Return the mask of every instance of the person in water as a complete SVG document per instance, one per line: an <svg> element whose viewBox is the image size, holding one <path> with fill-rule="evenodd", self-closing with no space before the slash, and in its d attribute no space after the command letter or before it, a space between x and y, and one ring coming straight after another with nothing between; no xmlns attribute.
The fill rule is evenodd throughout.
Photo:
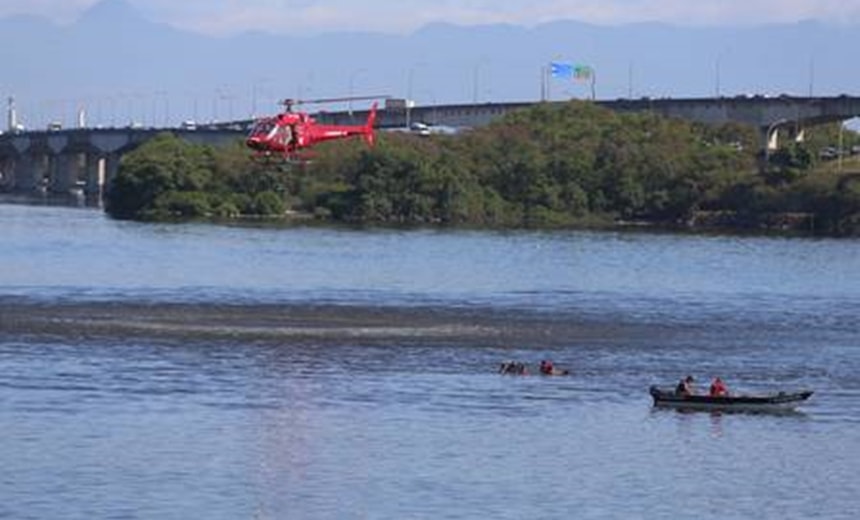
<svg viewBox="0 0 860 520"><path fill-rule="evenodd" d="M728 396L728 391L727 387L723 381L719 377L715 377L711 385L710 384L709 395L712 397L721 397Z"/></svg>
<svg viewBox="0 0 860 520"><path fill-rule="evenodd" d="M539 369L541 374L546 375L568 375L569 371L566 369L560 369L555 367L552 361L546 360L542 360Z"/></svg>
<svg viewBox="0 0 860 520"><path fill-rule="evenodd" d="M676 394L686 396L690 396L695 394L694 382L694 378L690 375L680 381L676 387Z"/></svg>
<svg viewBox="0 0 860 520"><path fill-rule="evenodd" d="M521 375L527 375L528 373L527 369L524 363L511 361L507 361L502 363L498 372L502 374Z"/></svg>

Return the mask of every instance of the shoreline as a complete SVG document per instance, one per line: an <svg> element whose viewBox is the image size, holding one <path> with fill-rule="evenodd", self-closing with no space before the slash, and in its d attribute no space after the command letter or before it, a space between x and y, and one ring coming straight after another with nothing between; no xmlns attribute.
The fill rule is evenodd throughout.
<svg viewBox="0 0 860 520"><path fill-rule="evenodd" d="M621 232L646 232L711 235L756 236L771 236L801 238L856 238L857 235L816 232L814 214L797 212L775 212L766 214L758 221L742 217L733 211L698 211L686 222L673 222L631 219L627 220L608 215L595 215L563 224L482 225L475 223L448 224L440 223L411 223L374 221L366 222L355 222L321 218L313 213L290 210L283 215L262 216L212 217L189 219L132 220L136 222L157 224L170 223L205 223L240 227L245 225L273 227L301 225L325 227L365 229L370 228L473 230L480 231L554 231L567 230ZM102 204L90 204L81 198L68 195L20 195L0 192L0 204L36 206L41 207L63 207L103 211Z"/></svg>

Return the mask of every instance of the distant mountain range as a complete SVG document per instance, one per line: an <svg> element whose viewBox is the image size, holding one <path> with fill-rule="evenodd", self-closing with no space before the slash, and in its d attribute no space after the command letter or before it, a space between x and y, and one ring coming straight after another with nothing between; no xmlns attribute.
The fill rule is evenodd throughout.
<svg viewBox="0 0 860 520"><path fill-rule="evenodd" d="M241 118L276 110L275 101L287 97L305 98L377 94L414 98L419 104L535 100L541 97L541 69L553 60L590 65L596 72L595 89L598 98L639 97L693 97L757 93L815 95L860 94L860 33L857 26L840 26L811 22L743 28L686 28L654 23L617 26L598 26L572 21L560 21L531 28L507 25L461 26L434 23L406 36L355 32L302 37L254 32L230 37L214 37L184 31L148 20L124 0L102 0L72 24L60 26L42 18L18 16L0 19L0 96L15 95L20 117L28 126L40 126L53 119L70 125L80 104L86 106L90 121L103 123L135 121L161 124L167 121ZM551 98L589 97L589 85L557 79L550 81Z"/></svg>

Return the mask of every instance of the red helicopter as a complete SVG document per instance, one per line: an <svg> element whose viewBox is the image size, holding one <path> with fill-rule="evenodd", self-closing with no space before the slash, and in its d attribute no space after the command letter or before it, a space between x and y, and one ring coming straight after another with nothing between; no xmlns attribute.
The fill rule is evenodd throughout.
<svg viewBox="0 0 860 520"><path fill-rule="evenodd" d="M324 141L358 136L362 137L369 146L373 146L375 140L373 128L376 118L377 102L372 104L366 123L362 125L330 125L317 123L315 119L306 112L292 112L292 106L306 104L334 103L357 100L379 99L387 96L363 96L359 97L335 98L309 100L301 100L287 99L281 102L286 108L283 112L274 116L258 119L246 140L246 145L260 156L267 157L278 154L290 161L300 161L308 158L300 152Z"/></svg>

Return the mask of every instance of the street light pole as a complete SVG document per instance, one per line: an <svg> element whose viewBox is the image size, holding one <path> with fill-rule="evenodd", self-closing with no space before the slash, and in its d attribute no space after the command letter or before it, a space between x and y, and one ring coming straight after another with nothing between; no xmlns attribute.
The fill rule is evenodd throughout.
<svg viewBox="0 0 860 520"><path fill-rule="evenodd" d="M633 99L633 63L629 61L628 66L628 99Z"/></svg>
<svg viewBox="0 0 860 520"><path fill-rule="evenodd" d="M407 94L405 104L405 126L407 130L411 127L411 103L414 71L414 67L412 67L408 70L407 85Z"/></svg>
<svg viewBox="0 0 860 520"><path fill-rule="evenodd" d="M473 104L477 104L479 99L479 78L481 67L487 63L489 59L485 56L482 56L480 60L475 63L473 67Z"/></svg>
<svg viewBox="0 0 860 520"><path fill-rule="evenodd" d="M423 101L422 102L425 107L425 113L427 108L426 104L428 100L432 100L432 110L431 112L432 116L431 120L432 122L431 124L435 126L437 123L437 98L434 90L429 89L419 89L419 95L424 94L422 97ZM426 120L422 122L426 122Z"/></svg>
<svg viewBox="0 0 860 520"><path fill-rule="evenodd" d="M266 77L256 79L252 87L251 112L251 119L258 119L258 106L260 101L267 101L270 95L269 92L268 85L272 80L272 78Z"/></svg>
<svg viewBox="0 0 860 520"><path fill-rule="evenodd" d="M359 74L368 71L364 68L360 68L352 71L349 77L348 92L349 92L348 96L351 98L348 101L348 113L351 119L353 115L352 106L352 102L354 83L355 77Z"/></svg>
<svg viewBox="0 0 860 520"><path fill-rule="evenodd" d="M478 104L478 74L480 66L480 62L473 67L473 104Z"/></svg>
<svg viewBox="0 0 860 520"><path fill-rule="evenodd" d="M591 100L594 101L596 100L596 72L594 68L591 68L591 80L590 84L591 94Z"/></svg>
<svg viewBox="0 0 860 520"><path fill-rule="evenodd" d="M721 92L721 57L722 56L718 55L716 60L715 69L715 96L719 99Z"/></svg>

